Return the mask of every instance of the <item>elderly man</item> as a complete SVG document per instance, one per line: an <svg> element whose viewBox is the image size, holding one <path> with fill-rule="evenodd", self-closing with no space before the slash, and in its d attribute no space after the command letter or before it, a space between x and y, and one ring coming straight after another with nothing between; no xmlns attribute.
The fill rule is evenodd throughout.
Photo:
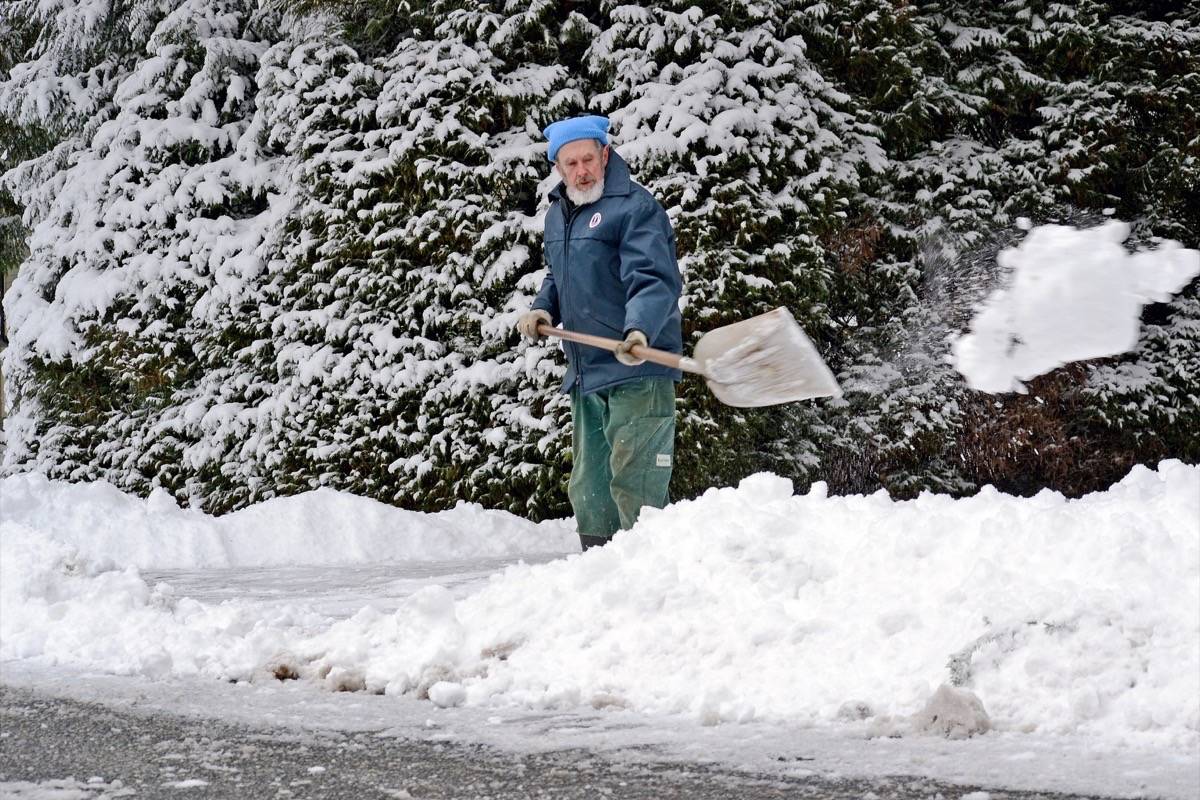
<svg viewBox="0 0 1200 800"><path fill-rule="evenodd" d="M642 361L631 353L636 344L678 353L682 351L680 310L681 278L676 261L674 233L664 209L646 189L632 181L627 164L608 146L608 119L586 115L553 123L543 131L549 142L548 155L562 181L549 195L551 204L545 218L544 245L549 271L530 311L519 318L518 329L527 337L538 340L540 323L622 340L616 352L565 342L568 367L561 391L570 394L573 424L573 468L568 486L583 549L607 542L618 530L631 528L644 504L662 508L667 502L674 450L675 381L681 379L680 371Z"/></svg>

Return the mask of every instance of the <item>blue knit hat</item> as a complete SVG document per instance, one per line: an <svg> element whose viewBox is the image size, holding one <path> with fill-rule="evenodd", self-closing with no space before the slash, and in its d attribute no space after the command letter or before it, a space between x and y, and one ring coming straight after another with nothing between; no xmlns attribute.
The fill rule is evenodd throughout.
<svg viewBox="0 0 1200 800"><path fill-rule="evenodd" d="M548 157L551 162L555 161L559 149L565 144L573 141L585 139L597 139L601 145L608 145L607 131L609 126L608 117L591 115L576 117L555 122L546 127L543 132L549 142Z"/></svg>

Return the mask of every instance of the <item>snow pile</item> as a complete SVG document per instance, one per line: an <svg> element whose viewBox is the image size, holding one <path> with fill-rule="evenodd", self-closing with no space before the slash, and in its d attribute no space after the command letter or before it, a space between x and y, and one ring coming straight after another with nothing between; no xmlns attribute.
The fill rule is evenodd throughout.
<svg viewBox="0 0 1200 800"><path fill-rule="evenodd" d="M1150 734L1173 743L1196 742L1200 719L1200 468L1165 461L1157 473L1140 467L1111 491L1071 502L1049 491L1027 500L987 491L965 501L932 495L897 503L882 495L828 498L819 491L796 498L784 479L764 474L645 517L636 528L602 550L545 565L512 567L485 589L455 605L445 590L427 589L400 613L382 619L367 611L304 643L298 654L319 672L332 668L357 671L367 688L431 693L439 681L460 684L462 702L509 701L536 706L583 703L692 714L708 722L788 717L816 724L835 720L847 705L865 706L868 716L909 716L921 709L939 685L950 678L977 692L998 729Z"/></svg>
<svg viewBox="0 0 1200 800"><path fill-rule="evenodd" d="M578 540L571 526L561 521L537 525L510 514L466 504L439 514L408 512L368 499L326 489L271 500L219 518L181 508L163 491L144 499L126 495L107 483L77 484L50 481L35 473L0 479L0 659L33 657L124 674L229 676L250 675L299 636L329 627L333 620L301 607L263 609L247 603L205 604L176 596L168 584L147 585L138 568L256 567L307 564L328 565L492 557L578 550Z"/></svg>
<svg viewBox="0 0 1200 800"><path fill-rule="evenodd" d="M231 603L209 606L173 595L168 585L148 586L135 567L119 568L110 562L85 559L75 547L49 540L43 533L6 519L0 521L0 659L40 657L50 662L96 668L117 673L162 677L170 674L216 676L252 670L261 660L261 652L286 646L284 633L306 624L312 626L325 622L290 608L266 620L247 607Z"/></svg>
<svg viewBox="0 0 1200 800"><path fill-rule="evenodd" d="M1167 301L1200 272L1200 251L1182 248L1178 242L1165 241L1156 249L1129 253L1122 244L1130 233L1128 224L1115 221L1088 230L1050 224L1034 228L1019 246L1002 251L997 261L1013 272L1011 287L994 292L981 306L971 323L971 331L953 343L953 364L974 389L989 392L1024 391L1022 382L1071 362L1115 355L1135 349L1138 339L1141 309L1146 303Z"/></svg>
<svg viewBox="0 0 1200 800"><path fill-rule="evenodd" d="M787 480L764 474L660 511L647 510L636 527L604 548L537 566L513 565L461 600L439 585L420 590L390 614L368 606L346 620L322 619L300 607L259 610L242 601L210 606L175 597L167 586L147 587L135 571L81 561L76 551L25 524L4 519L0 658L35 658L121 672L197 674L251 680L290 675L323 682L328 688L419 694L440 705L507 704L537 708L587 705L690 715L706 723L770 719L825 726L853 719L879 733L919 729L942 684L953 683L982 700L978 715L998 731L1081 733L1112 744L1135 743L1187 749L1200 741L1200 469L1168 460L1155 471L1140 467L1109 491L1071 501L1048 491L1026 500L988 490L962 501L934 495L897 503L883 494L827 498L821 489L795 497ZM288 520L263 517L264 537L286 537ZM197 515L196 524L221 525Z"/></svg>
<svg viewBox="0 0 1200 800"><path fill-rule="evenodd" d="M111 559L124 566L168 568L374 563L405 560L441 560L472 557L511 557L540 552L564 553L578 550L578 539L571 526L561 521L534 525L518 516L465 503L437 515L405 511L373 500L326 488L270 500L218 518L192 510L181 510L170 495L158 489L145 500L122 493L108 483L74 484L51 481L30 472L1 479L2 519L28 526L61 542L77 546L85 556Z"/></svg>

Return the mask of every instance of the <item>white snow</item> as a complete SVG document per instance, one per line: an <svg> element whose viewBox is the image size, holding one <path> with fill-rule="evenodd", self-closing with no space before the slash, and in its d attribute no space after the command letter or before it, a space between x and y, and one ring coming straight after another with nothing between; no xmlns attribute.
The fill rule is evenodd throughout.
<svg viewBox="0 0 1200 800"><path fill-rule="evenodd" d="M563 553L579 549L573 527L563 520L535 525L514 515L465 503L439 514L408 512L376 501L324 488L295 496L272 499L221 517L180 509L170 495L158 489L145 500L124 494L108 483L73 484L54 482L29 472L3 479L1 520L35 529L47 539L76 547L89 560L111 560L122 566L169 568L253 567L374 563L382 561L512 557L541 552Z"/></svg>
<svg viewBox="0 0 1200 800"><path fill-rule="evenodd" d="M0 796L10 800L105 800L112 798L132 797L137 795L137 791L127 787L119 780L106 784L102 779L92 778L85 782L68 777L61 779L51 779L38 782L0 780Z"/></svg>
<svg viewBox="0 0 1200 800"><path fill-rule="evenodd" d="M208 786L208 782L200 779L185 779L183 780L167 782L161 785L167 788L187 789L188 788L198 788Z"/></svg>
<svg viewBox="0 0 1200 800"><path fill-rule="evenodd" d="M407 514L333 491L269 502L221 519L175 509L161 497L138 501L103 485L68 485L22 474L0 482L0 660L155 678L200 676L270 684L283 672L332 690L355 689L428 698L438 708L617 709L689 718L704 724L762 721L831 729L858 726L865 735L915 735L939 687L952 681L979 698L994 735L1079 735L1098 747L1156 748L1188 758L1200 742L1200 468L1168 460L1154 470L1139 467L1111 490L1071 501L1049 491L1024 500L988 490L965 500L933 495L898 503L885 495L826 497L822 487L797 497L783 478L762 474L660 511L647 509L638 525L604 548L535 565L519 563L465 588L426 584L396 602L376 603L367 592L360 606L330 613L294 591L286 603L239 596L220 602L196 600L140 573L145 569L297 563L371 564L435 553L437 536L448 536L455 556L495 554L498 534L530 552L566 549L567 523L536 524L468 507L438 515ZM389 518L393 538L417 543L383 550L348 547L346 541L383 542ZM135 543L122 547L122 529Z"/></svg>
<svg viewBox="0 0 1200 800"><path fill-rule="evenodd" d="M1130 253L1122 244L1131 232L1128 223L1112 221L1087 230L1061 225L1038 225L1017 247L1004 250L997 259L1001 266L1012 270L1011 285L993 292L977 310L968 332L952 343L953 363L972 388L989 393L1024 391L1023 382L1071 362L1117 355L1136 348L1143 305L1167 300L1200 273L1200 251L1183 248L1177 241L1163 241L1157 248Z"/></svg>

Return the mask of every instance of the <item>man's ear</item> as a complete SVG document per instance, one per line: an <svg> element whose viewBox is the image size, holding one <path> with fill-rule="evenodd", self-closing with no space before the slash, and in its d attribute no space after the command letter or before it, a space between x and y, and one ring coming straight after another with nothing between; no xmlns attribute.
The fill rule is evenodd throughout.
<svg viewBox="0 0 1200 800"><path fill-rule="evenodd" d="M562 180L566 181L566 176L561 168L560 163L556 160L554 163L554 168L556 172Z"/></svg>
<svg viewBox="0 0 1200 800"><path fill-rule="evenodd" d="M602 157L601 161L602 165L602 168L606 167L610 152L611 146L609 145L604 145L602 149Z"/></svg>

